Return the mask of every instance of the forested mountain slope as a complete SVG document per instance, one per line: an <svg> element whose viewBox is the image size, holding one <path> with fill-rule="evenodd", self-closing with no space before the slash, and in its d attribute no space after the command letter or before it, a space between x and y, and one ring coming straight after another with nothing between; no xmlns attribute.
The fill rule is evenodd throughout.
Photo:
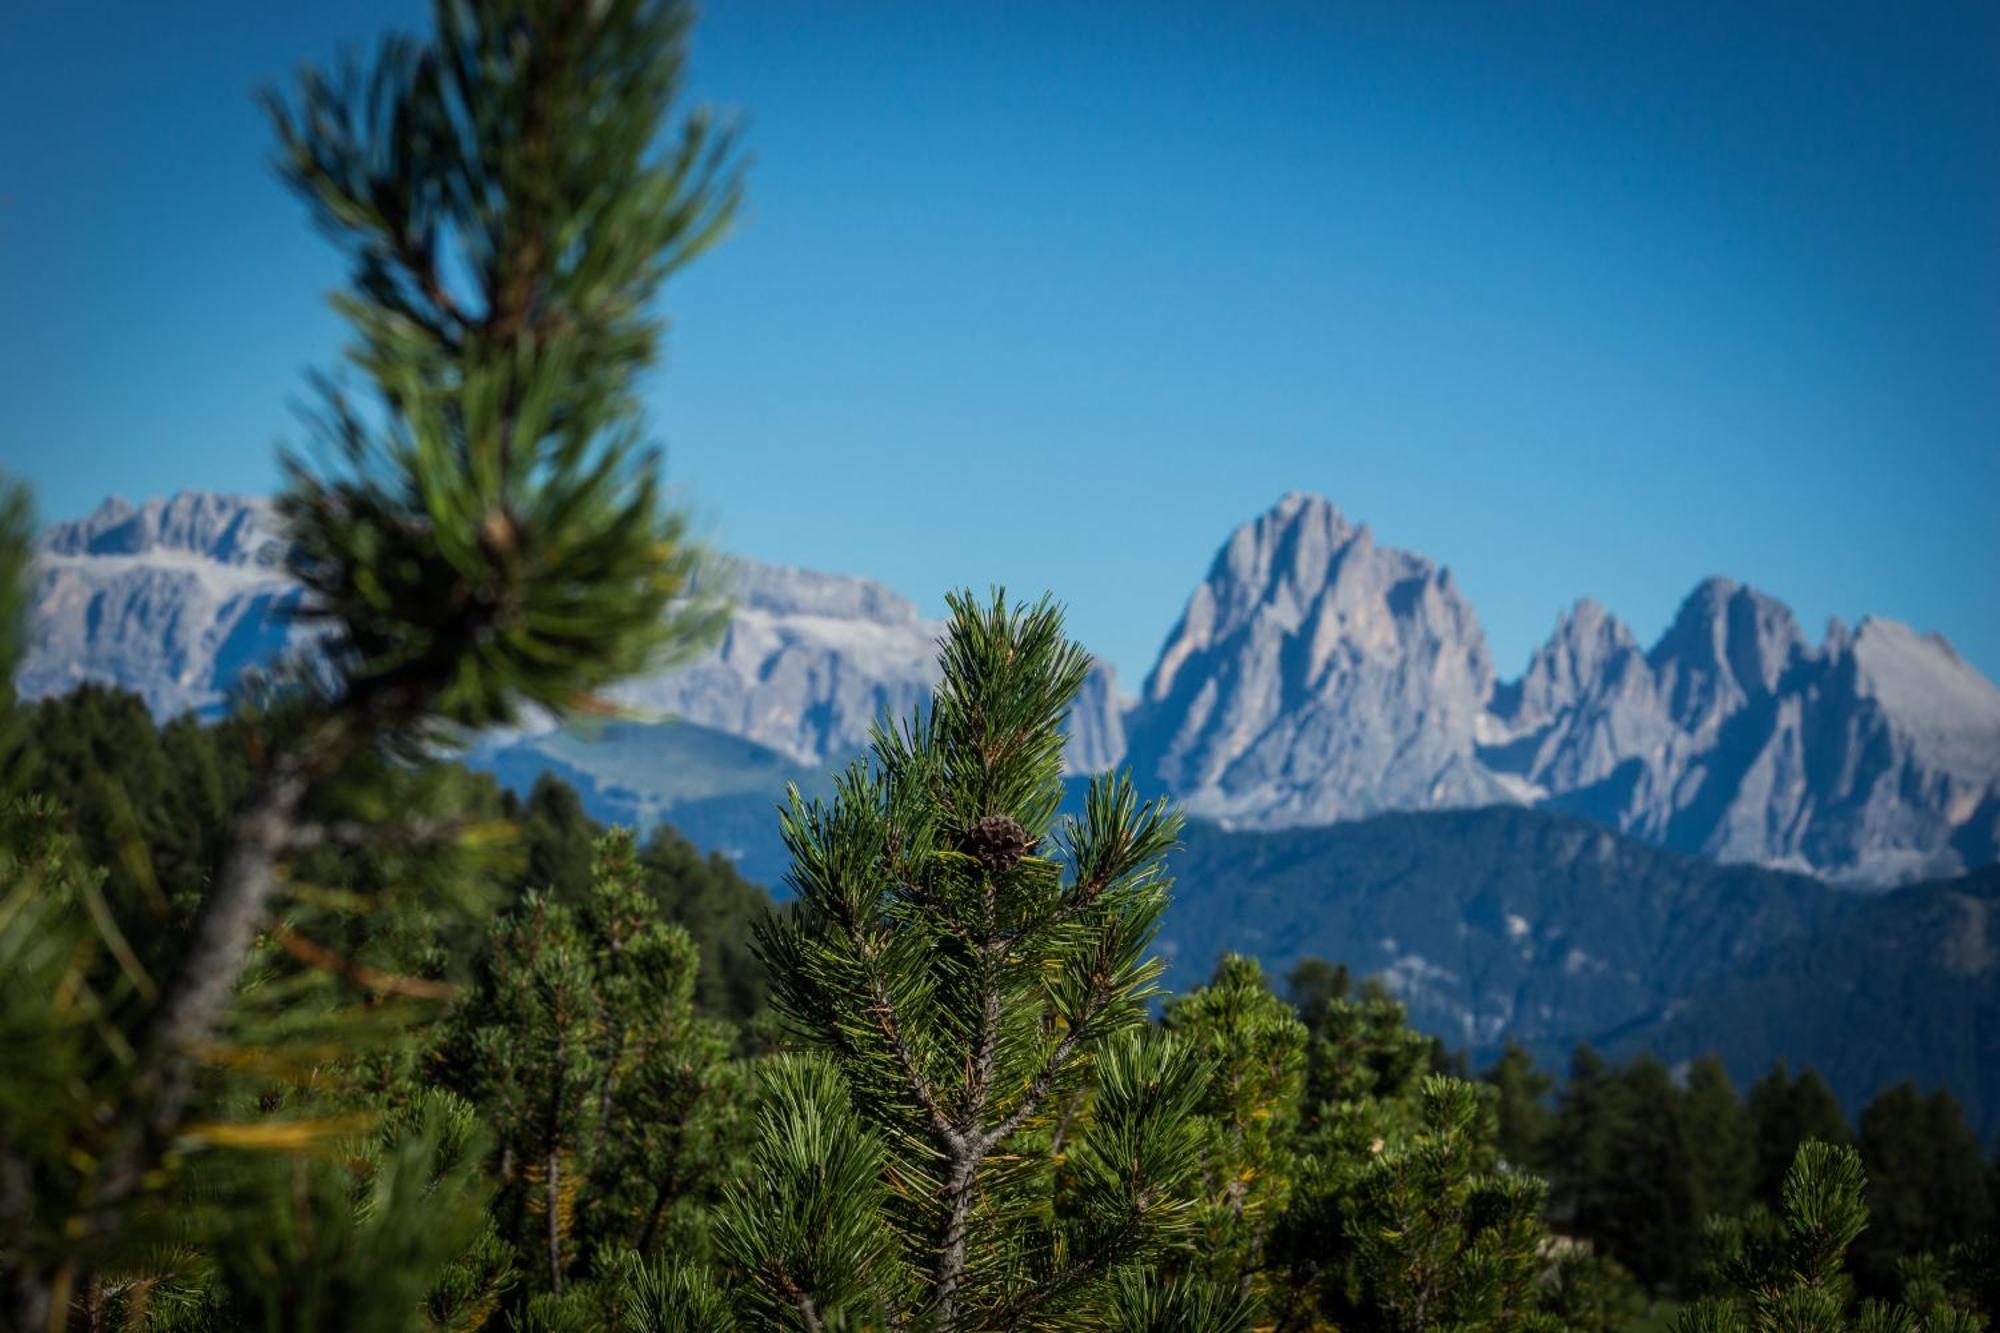
<svg viewBox="0 0 2000 1333"><path fill-rule="evenodd" d="M1492 809L1391 815L1324 828L1244 832L1191 823L1173 863L1177 892L1161 933L1175 990L1199 982L1223 950L1254 952L1277 974L1304 956L1341 960L1358 973L1380 973L1409 1005L1413 1022L1485 1062L1511 1037L1557 1068L1581 1040L1618 1055L1653 1050L1671 1062L1717 1052L1743 1087L1778 1059L1820 1069L1850 1108L1899 1079L1951 1087L1986 1134L2000 1125L2000 870L1868 897L1842 893L1808 877L1666 853L1581 820L1523 808Z"/></svg>

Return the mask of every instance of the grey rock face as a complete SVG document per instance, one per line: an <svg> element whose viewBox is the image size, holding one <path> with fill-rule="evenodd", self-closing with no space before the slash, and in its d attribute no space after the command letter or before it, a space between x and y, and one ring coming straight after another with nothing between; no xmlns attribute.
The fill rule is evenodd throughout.
<svg viewBox="0 0 2000 1333"><path fill-rule="evenodd" d="M164 717L190 710L211 713L221 708L244 669L265 664L311 636L288 615L298 603L298 591L282 572L283 549L268 502L248 497L183 493L136 507L112 498L86 519L54 525L37 542L30 645L17 683L28 697L60 692L87 680L116 684L140 694L155 714Z"/></svg>
<svg viewBox="0 0 2000 1333"><path fill-rule="evenodd" d="M284 543L269 502L251 497L184 493L136 507L114 498L85 519L54 525L37 541L33 642L19 682L28 697L58 693L88 679L139 692L157 716L219 710L242 671L310 641L308 632L288 620L301 595L284 573ZM863 751L876 717L906 718L929 698L941 625L921 619L911 602L873 580L719 558L703 574L704 591L728 597L734 613L718 645L691 664L620 687L619 700L643 712L681 717L761 744L814 767ZM1071 766L1085 772L1111 764L1122 750L1122 707L1106 667L1099 664L1074 711Z"/></svg>
<svg viewBox="0 0 2000 1333"><path fill-rule="evenodd" d="M836 764L865 751L876 719L906 720L927 704L938 676L936 658L943 624L920 618L914 605L881 583L861 578L782 567L724 557L711 566L709 589L729 599L731 619L715 649L685 667L626 684L615 692L620 701L644 711L679 717L763 744L808 765ZM1097 663L1072 710L1067 759L1072 772L1095 772L1113 765L1122 752L1122 708L1108 664Z"/></svg>
<svg viewBox="0 0 2000 1333"><path fill-rule="evenodd" d="M1251 828L1320 823L1387 810L1485 804L1504 797L1503 786L1472 759L1476 728L1493 683L1493 668L1477 618L1446 573L1420 557L1375 544L1367 528L1351 524L1325 499L1295 493L1231 536L1169 636L1128 727L1129 757L1141 786L1165 786L1195 813Z"/></svg>
<svg viewBox="0 0 2000 1333"><path fill-rule="evenodd" d="M2000 809L2000 693L1937 636L1919 636L1895 621L1869 620L1854 634L1836 623L1818 648L1808 643L1782 602L1722 579L1698 585L1662 638L1642 659L1624 627L1579 607L1536 655L1520 685L1497 691L1480 761L1525 783L1535 797L1662 845L1719 859L1782 866L1859 884L1885 884L1948 874L1994 859L1994 813Z"/></svg>
<svg viewBox="0 0 2000 1333"><path fill-rule="evenodd" d="M1107 663L1100 660L1095 663L1072 705L1067 728L1068 739L1065 751L1066 769L1073 774L1094 774L1116 768L1125 761L1127 746L1125 719L1131 703L1118 692L1115 670Z"/></svg>
<svg viewBox="0 0 2000 1333"><path fill-rule="evenodd" d="M1653 753L1669 745L1673 730L1662 717L1653 670L1628 628L1598 604L1584 599L1562 617L1552 638L1535 653L1522 679L1496 687L1487 718L1482 719L1480 759L1496 772L1519 778L1530 798L1592 785L1610 777L1631 755Z"/></svg>
<svg viewBox="0 0 2000 1333"><path fill-rule="evenodd" d="M752 740L811 766L840 761L866 748L870 726L877 717L905 718L930 696L938 625L921 620L912 604L880 584L863 579L721 559L706 576L707 590L729 598L733 613L717 646L687 666L622 685L615 693L620 701L646 712L678 717Z"/></svg>
<svg viewBox="0 0 2000 1333"><path fill-rule="evenodd" d="M1722 578L1703 581L1650 651L1605 609L1585 600L1566 613L1519 680L1496 684L1476 617L1444 574L1419 557L1377 546L1324 500L1293 494L1231 536L1167 642L1128 726L1131 760L1141 779L1177 794L1192 811L1241 827L1313 826L1388 810L1434 809L1515 800L1576 812L1657 844L1730 862L1758 862L1870 886L1951 874L2000 856L2000 693L1941 640L1880 619L1812 646L1783 602Z"/></svg>

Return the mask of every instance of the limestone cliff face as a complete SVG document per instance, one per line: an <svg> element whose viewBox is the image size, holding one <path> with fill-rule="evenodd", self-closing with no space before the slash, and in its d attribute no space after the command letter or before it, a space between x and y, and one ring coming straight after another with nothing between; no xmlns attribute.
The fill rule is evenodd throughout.
<svg viewBox="0 0 2000 1333"><path fill-rule="evenodd" d="M733 612L716 648L685 667L629 683L615 692L621 701L753 740L810 765L841 761L865 751L876 718L906 719L927 703L937 676L936 655L943 624L921 618L913 604L880 582L723 557L708 574L711 589L728 598ZM1111 765L1123 750L1120 706L1108 665L1098 663L1072 710L1068 758L1072 769L1091 773Z"/></svg>
<svg viewBox="0 0 2000 1333"><path fill-rule="evenodd" d="M1834 624L1820 646L1809 643L1782 602L1725 580L1713 578L1696 587L1661 640L1642 657L1628 631L1593 606L1581 606L1562 621L1518 685L1498 689L1479 758L1495 771L1525 782L1535 797L1654 842L1720 860L1784 866L1862 884L1884 884L1946 874L1993 861L2000 808L2000 693L1937 636L1920 636L1896 622L1870 619L1855 632Z"/></svg>
<svg viewBox="0 0 2000 1333"><path fill-rule="evenodd" d="M1128 726L1128 758L1141 785L1171 790L1193 812L1252 828L1328 822L1384 810L1482 804L1503 798L1503 788L1473 758L1476 727L1493 684L1493 668L1477 618L1446 572L1415 555L1379 545L1324 499L1295 493L1230 537L1169 636Z"/></svg>
<svg viewBox="0 0 2000 1333"><path fill-rule="evenodd" d="M187 491L140 507L110 499L87 519L53 525L37 543L32 643L19 683L29 697L57 693L90 679L139 692L157 716L218 712L245 668L267 664L287 648L310 647L310 633L289 620L300 594L285 574L283 535L267 500ZM734 612L718 644L690 664L620 686L618 698L644 712L684 718L758 743L812 766L833 762L863 750L876 717L904 718L929 698L941 625L922 619L910 601L875 581L720 557L704 572L704 591L728 598ZM1106 665L1098 665L1072 713L1071 765L1085 772L1108 766L1122 753L1122 707Z"/></svg>
<svg viewBox="0 0 2000 1333"><path fill-rule="evenodd" d="M186 493L136 506L112 498L87 518L52 526L37 542L30 645L17 682L25 696L58 693L86 680L116 684L140 694L155 714L164 717L191 710L207 713L221 709L245 668L264 665L310 636L288 616L299 595L283 571L283 549L268 502L250 497Z"/></svg>

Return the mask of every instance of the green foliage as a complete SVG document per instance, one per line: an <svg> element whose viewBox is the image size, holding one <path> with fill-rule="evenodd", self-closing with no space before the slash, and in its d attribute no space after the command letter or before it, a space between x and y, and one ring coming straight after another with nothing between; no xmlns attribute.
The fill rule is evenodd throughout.
<svg viewBox="0 0 2000 1333"><path fill-rule="evenodd" d="M748 1325L761 1328L812 1328L819 1319L853 1317L879 1320L903 1304L915 1282L895 1233L884 1225L891 1187L884 1176L885 1154L878 1137L863 1123L844 1078L831 1062L816 1057L782 1056L766 1064L756 1142L744 1180L734 1188L721 1220L719 1242L722 1252L743 1275L736 1303Z"/></svg>
<svg viewBox="0 0 2000 1333"><path fill-rule="evenodd" d="M1755 1127L1720 1061L1711 1056L1696 1061L1689 1069L1676 1106L1682 1125L1681 1136L1685 1146L1692 1212L1698 1217L1741 1212L1751 1202L1756 1156Z"/></svg>
<svg viewBox="0 0 2000 1333"><path fill-rule="evenodd" d="M1796 1330L1827 1333L1866 1329L1867 1333L1976 1333L1982 1322L1970 1312L1953 1308L1933 1289L1923 1308L1869 1301L1856 1306L1845 1262L1848 1249L1870 1224L1864 1196L1866 1180L1860 1155L1852 1148L1811 1141L1800 1147L1783 1183L1778 1216L1756 1209L1741 1218L1715 1218L1708 1228L1712 1270L1721 1293L1685 1309L1674 1325L1678 1333L1760 1333Z"/></svg>
<svg viewBox="0 0 2000 1333"><path fill-rule="evenodd" d="M1751 1087L1746 1106L1754 1125L1757 1155L1751 1196L1760 1200L1776 1199L1801 1144L1814 1140L1830 1144L1850 1143L1853 1137L1837 1099L1817 1073L1809 1069L1794 1078L1782 1061Z"/></svg>
<svg viewBox="0 0 2000 1333"><path fill-rule="evenodd" d="M1294 1289L1287 1327L1374 1327L1406 1333L1433 1328L1545 1329L1557 1326L1543 1308L1549 1237L1539 1218L1545 1186L1537 1178L1495 1170L1490 1090L1461 1080L1427 1075L1418 1089L1414 1118L1397 1142L1377 1142L1358 1155L1347 1153L1316 1160L1289 1222Z"/></svg>
<svg viewBox="0 0 2000 1333"><path fill-rule="evenodd" d="M695 949L685 932L662 921L643 884L632 834L615 830L596 845L591 889L574 908L541 891L531 891L499 922L474 986L452 1019L438 1064L441 1076L481 1108L497 1139L503 1235L527 1278L523 1290L558 1293L596 1258L624 1249L650 1256L672 1239L681 1253L702 1245L697 1203L716 1194L731 1153L729 1032L694 1013Z"/></svg>
<svg viewBox="0 0 2000 1333"><path fill-rule="evenodd" d="M1112 1270L1151 1259L1188 1229L1196 1192L1193 1114L1207 1070L1179 1041L1133 1039L1160 965L1147 952L1168 892L1160 864L1180 825L1160 804L1141 804L1126 777L1093 782L1081 814L1060 822L1062 719L1089 666L1052 604L1011 605L997 592L988 603L955 594L933 706L903 727L877 729L873 765L857 764L841 777L831 802L793 797L783 819L798 901L793 913L769 919L758 937L772 974L772 1002L797 1035L834 1061L859 1122L880 1144L884 1197L873 1231L893 1242L899 1284L870 1288L900 1316L942 1330L1009 1322L1056 1323L1100 1299ZM757 1288L771 1304L847 1306L853 1289L783 1291L782 1284ZM738 1255L750 1272L771 1271L755 1251ZM844 1282L862 1280L859 1266L828 1270Z"/></svg>
<svg viewBox="0 0 2000 1333"><path fill-rule="evenodd" d="M439 3L431 40L386 39L370 65L303 79L295 105L266 98L280 141L280 170L353 260L353 287L335 300L357 334L349 356L371 382L383 413L370 414L329 383L314 423L321 443L343 470L325 479L292 457L281 505L292 541L292 567L319 615L335 626L347 680L369 708L414 721L429 714L472 728L510 720L524 703L569 713L603 687L698 641L715 625L712 610L682 601L696 566L683 515L660 506L657 458L642 450L633 376L655 359L660 325L648 307L663 279L711 245L729 223L739 192L726 141L696 114L663 153L654 151L682 83L688 10L672 0L580 6L548 0L488 0L476 5Z"/></svg>
<svg viewBox="0 0 2000 1333"><path fill-rule="evenodd" d="M525 863L524 883L543 889L559 901L572 904L582 901L594 881L592 863L596 841L601 832L588 817L576 790L551 773L544 773L536 781L515 815L521 829Z"/></svg>
<svg viewBox="0 0 2000 1333"><path fill-rule="evenodd" d="M1115 1273L1102 1327L1121 1333L1248 1333L1253 1325L1252 1302L1237 1286L1192 1273L1167 1280L1151 1270L1129 1266Z"/></svg>
<svg viewBox="0 0 2000 1333"><path fill-rule="evenodd" d="M1519 1043L1508 1041L1499 1060L1483 1076L1483 1081L1495 1087L1499 1148L1503 1159L1513 1167L1537 1171L1546 1169L1554 1121L1548 1102L1556 1079L1536 1068L1532 1057Z"/></svg>
<svg viewBox="0 0 2000 1333"><path fill-rule="evenodd" d="M0 801L10 801L24 794L26 776L18 753L21 741L14 678L28 645L31 567L35 518L28 488L0 471Z"/></svg>
<svg viewBox="0 0 2000 1333"><path fill-rule="evenodd" d="M1859 1116L1859 1154L1869 1176L1867 1202L1871 1220L1868 1232L1855 1247L1854 1266L1863 1291L1883 1295L1895 1286L1897 1258L1927 1251L1942 1251L1951 1244L1990 1232L1996 1226L1995 1205L1987 1187L1984 1156L1956 1101L1942 1090L1926 1096L1906 1082L1882 1091Z"/></svg>
<svg viewBox="0 0 2000 1333"><path fill-rule="evenodd" d="M1697 1259L1703 1218L1682 1092L1658 1060L1642 1059L1615 1070L1585 1046L1578 1051L1559 1109L1550 1160L1557 1163L1555 1211L1559 1224L1588 1239L1654 1290L1678 1291L1688 1282Z"/></svg>
<svg viewBox="0 0 2000 1333"><path fill-rule="evenodd" d="M99 922L106 921L101 873L81 869L52 801L28 796L0 814L0 977L0 1125L0 1235L13 1322L26 1329L49 1315L33 1289L76 1251L65 1224L89 1177L95 1113L104 1086L116 1079L121 1057L129 1058L129 1015L144 1002L150 982L129 950L99 951ZM108 1258L130 1259L144 1242L136 1240ZM79 974L80 958L95 964Z"/></svg>
<svg viewBox="0 0 2000 1333"><path fill-rule="evenodd" d="M708 1271L682 1262L670 1262L663 1265L639 1270L629 1285L627 1303L623 1312L625 1328L631 1333L724 1333L734 1325L733 1311L726 1293Z"/></svg>
<svg viewBox="0 0 2000 1333"><path fill-rule="evenodd" d="M480 1134L470 1107L444 1093L423 1094L373 1142L328 1157L259 1156L227 1177L228 1209L214 1222L213 1261L201 1326L222 1330L267 1330L278 1333L364 1328L388 1332L434 1328L433 1315L444 1316L443 1326L474 1327L509 1276L492 1253L483 1182L479 1179Z"/></svg>
<svg viewBox="0 0 2000 1333"><path fill-rule="evenodd" d="M157 727L137 695L88 683L65 695L38 701L22 710L23 781L58 803L87 863L105 868L111 901L150 926L139 945L164 962L174 931L184 925L220 857L228 819L248 790L252 771L238 727L203 727L188 717Z"/></svg>
<svg viewBox="0 0 2000 1333"><path fill-rule="evenodd" d="M1356 996L1349 998L1348 970L1309 958L1298 965L1289 978L1292 1000L1308 1033L1305 1091L1308 1125L1324 1125L1335 1108L1371 1104L1389 1108L1412 1103L1422 1076L1433 1070L1436 1043L1407 1025L1405 1008L1374 978L1364 982Z"/></svg>
<svg viewBox="0 0 2000 1333"><path fill-rule="evenodd" d="M1254 959L1230 954L1221 961L1210 984L1171 1001L1164 1010L1164 1024L1214 1069L1199 1109L1202 1199L1197 1208L1194 1254L1183 1263L1214 1289L1247 1297L1261 1294L1263 1251L1270 1231L1287 1203L1294 1171L1308 1034L1293 1009L1272 993ZM1206 1300L1191 1293L1171 1300ZM1189 1293L1208 1289L1197 1283Z"/></svg>
<svg viewBox="0 0 2000 1333"><path fill-rule="evenodd" d="M1633 1328L1641 1319L1646 1303L1644 1290L1625 1268L1615 1260L1595 1252L1588 1243L1557 1237L1544 1249L1550 1261L1543 1280L1542 1301L1548 1314L1564 1329L1584 1333L1609 1333L1613 1330Z"/></svg>
<svg viewBox="0 0 2000 1333"><path fill-rule="evenodd" d="M768 978L763 962L754 955L754 926L772 911L772 901L762 888L744 878L729 859L719 853L704 854L672 828L662 825L651 831L641 849L639 858L646 888L666 920L686 930L697 946L700 961L695 996L697 1008L704 1013L745 1022L765 1012Z"/></svg>

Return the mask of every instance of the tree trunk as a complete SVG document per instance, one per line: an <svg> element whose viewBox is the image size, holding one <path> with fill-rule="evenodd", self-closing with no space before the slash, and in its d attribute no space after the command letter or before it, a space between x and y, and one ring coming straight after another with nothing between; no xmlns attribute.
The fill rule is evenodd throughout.
<svg viewBox="0 0 2000 1333"><path fill-rule="evenodd" d="M558 1217L559 1201L559 1152L551 1146L546 1158L546 1238L551 1290L559 1295L564 1287L560 1255L561 1230Z"/></svg>
<svg viewBox="0 0 2000 1333"><path fill-rule="evenodd" d="M297 814L309 785L302 764L285 762L234 824L231 847L194 918L185 952L154 1007L141 1038L136 1065L117 1117L119 1125L101 1171L86 1201L87 1233L100 1236L115 1229L120 1211L138 1189L163 1146L177 1130L191 1096L197 1061L225 1015L237 978L278 886L277 862L294 835Z"/></svg>
<svg viewBox="0 0 2000 1333"><path fill-rule="evenodd" d="M976 1180L976 1172L981 1154L975 1143L968 1143L956 1150L947 1180L945 1196L946 1216L935 1274L936 1296L936 1333L957 1333L959 1325L959 1291L966 1266L968 1225Z"/></svg>

